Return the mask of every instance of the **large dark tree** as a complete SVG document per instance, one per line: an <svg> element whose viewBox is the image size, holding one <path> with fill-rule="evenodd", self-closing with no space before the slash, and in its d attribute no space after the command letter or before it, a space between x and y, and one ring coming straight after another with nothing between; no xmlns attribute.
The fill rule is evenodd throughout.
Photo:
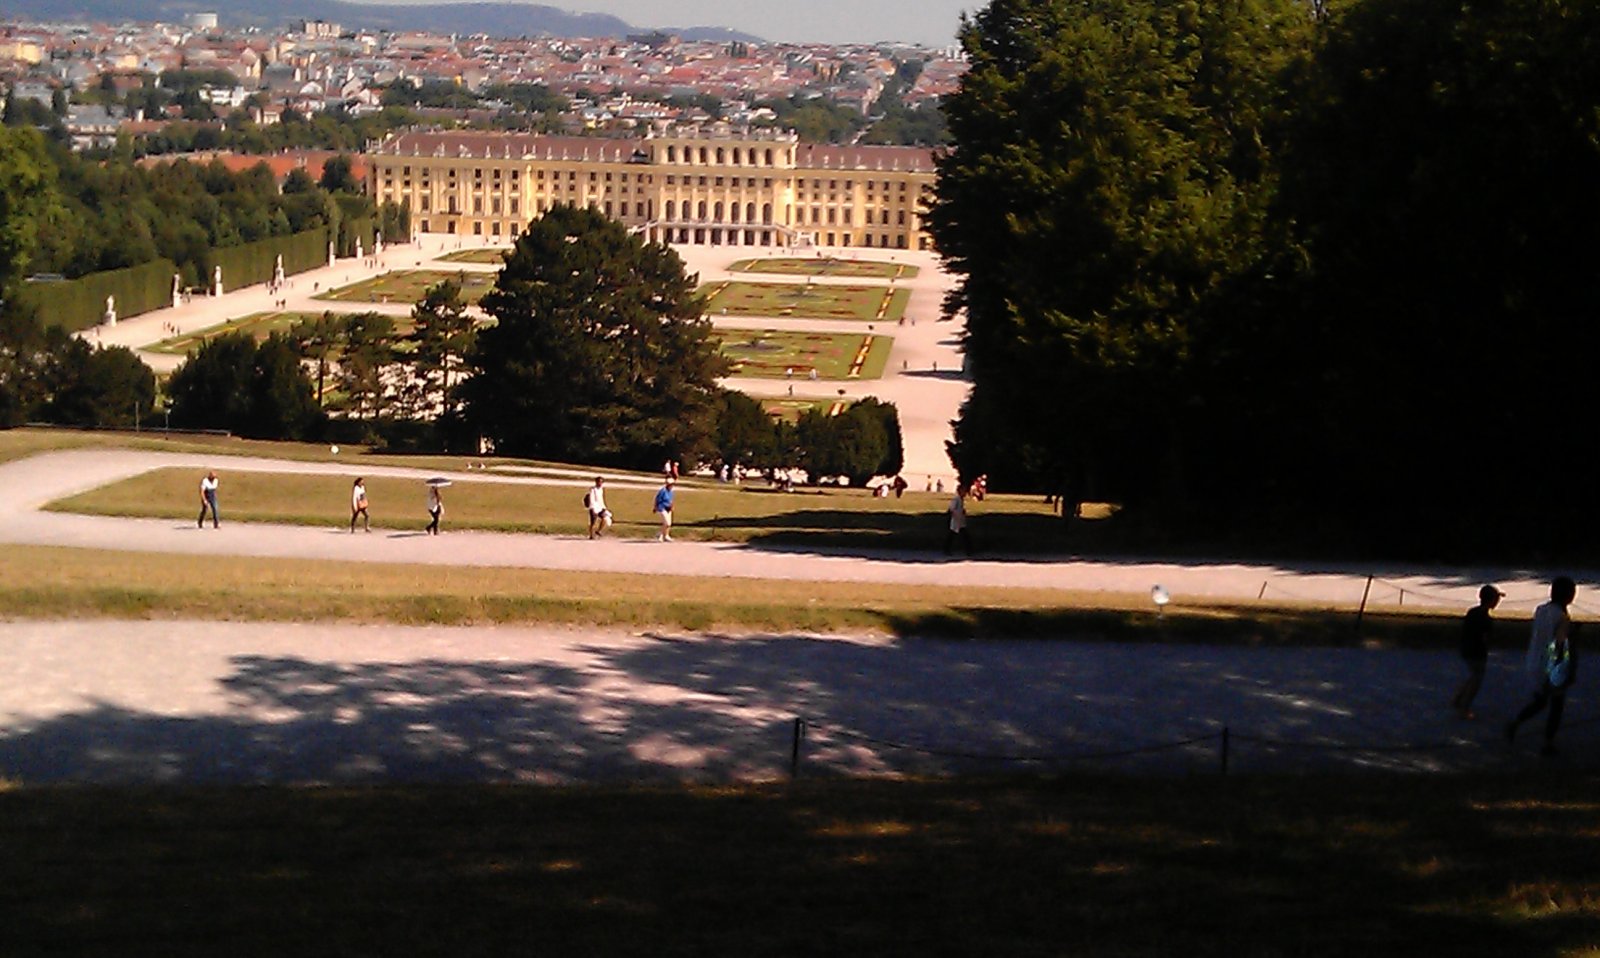
<svg viewBox="0 0 1600 958"><path fill-rule="evenodd" d="M1283 323L1261 320L1236 349L1259 388L1245 394L1258 435L1272 436L1279 486L1250 492L1314 508L1333 525L1387 551L1435 556L1443 550L1499 555L1592 543L1598 529L1585 481L1569 460L1575 428L1597 412L1593 366L1600 349L1600 288L1594 268L1600 225L1600 6L1535 0L1470 3L1454 0L1366 0L1332 21L1311 68L1291 87L1298 107L1282 165L1281 211L1309 265Z"/></svg>
<svg viewBox="0 0 1600 958"><path fill-rule="evenodd" d="M717 379L728 368L716 349L702 303L678 256L665 246L646 242L596 210L559 206L532 223L518 241L482 307L499 321L478 334L472 359L473 375L461 386L469 421L506 454L646 467L671 457L691 461L710 457L718 403Z"/></svg>
<svg viewBox="0 0 1600 958"><path fill-rule="evenodd" d="M51 368L46 375L51 395L40 411L40 417L46 421L71 425L106 427L127 427L152 421L155 396L155 376L153 371L127 347L94 348L80 339L65 338L54 352Z"/></svg>
<svg viewBox="0 0 1600 958"><path fill-rule="evenodd" d="M1164 0L995 0L966 24L962 37L972 68L944 107L957 148L941 159L930 230L961 282L949 305L968 313L966 343L974 386L957 427L953 458L964 476L988 473L996 487L1054 488L1067 475L1125 503L1143 503L1182 492L1185 421L1190 414L1191 324L1217 289L1259 259L1272 171L1266 130L1280 71L1312 29L1309 9L1298 0L1227 0L1217 3L1171 3Z"/></svg>
<svg viewBox="0 0 1600 958"><path fill-rule="evenodd" d="M475 337L474 322L469 315L458 281L447 280L427 288L423 300L412 307L413 330L407 338L412 347L407 359L407 383L402 392L405 403L417 417L431 419L441 415L452 415L459 409L455 394Z"/></svg>
<svg viewBox="0 0 1600 958"><path fill-rule="evenodd" d="M315 400L312 385L300 363L299 355L290 339L275 334L259 345L246 333L233 333L214 338L203 344L173 375L168 385L172 425L191 428L225 429L254 438L277 439L305 439L315 434L323 419Z"/></svg>

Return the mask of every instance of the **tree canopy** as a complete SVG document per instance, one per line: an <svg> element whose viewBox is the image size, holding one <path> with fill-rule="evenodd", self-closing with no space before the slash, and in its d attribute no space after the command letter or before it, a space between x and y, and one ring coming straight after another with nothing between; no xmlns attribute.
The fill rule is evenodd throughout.
<svg viewBox="0 0 1600 958"><path fill-rule="evenodd" d="M509 454L642 467L659 465L665 458L697 459L708 453L718 405L716 379L726 372L694 286L677 255L664 245L647 243L615 221L592 209L559 206L532 223L519 239L482 307L499 322L478 332L470 363L474 373L461 385L468 421Z"/></svg>
<svg viewBox="0 0 1600 958"><path fill-rule="evenodd" d="M962 282L949 306L968 310L966 344L975 385L957 428L956 460L965 474L991 474L997 484L1057 481L1067 472L1122 499L1151 497L1169 445L1190 362L1190 320L1219 286L1259 257L1270 178L1264 131L1278 74L1310 24L1297 0L1239 0L1217 4L1172 4L1155 0L996 0L969 23L963 39L973 67L944 107L958 148L939 160L937 196L929 227Z"/></svg>
<svg viewBox="0 0 1600 958"><path fill-rule="evenodd" d="M993 0L963 31L972 69L945 106L957 149L942 158L930 229L962 281L949 306L968 310L967 347L974 388L957 425L953 456L964 475L987 472L997 487L1060 490L1114 500L1175 530L1258 535L1421 556L1528 549L1529 529L1546 530L1536 549L1569 548L1596 531L1567 484L1491 446L1491 437L1515 437L1519 449L1564 449L1572 416L1583 420L1595 405L1585 368L1600 335L1592 321L1600 295L1587 264L1600 224L1600 59L1592 55L1600 8L1535 0L1479 5L1453 0L1356 0L1331 6L1288 0L1168 3L1151 0Z"/></svg>

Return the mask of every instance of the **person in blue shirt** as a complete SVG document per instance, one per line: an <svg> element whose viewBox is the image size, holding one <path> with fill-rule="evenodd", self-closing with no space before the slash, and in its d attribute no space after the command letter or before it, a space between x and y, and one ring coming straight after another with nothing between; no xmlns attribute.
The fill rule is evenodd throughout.
<svg viewBox="0 0 1600 958"><path fill-rule="evenodd" d="M675 495L674 481L670 475L665 478L663 486L659 489L655 497L653 511L660 516L661 526L658 541L668 542L672 541L671 535L672 513Z"/></svg>

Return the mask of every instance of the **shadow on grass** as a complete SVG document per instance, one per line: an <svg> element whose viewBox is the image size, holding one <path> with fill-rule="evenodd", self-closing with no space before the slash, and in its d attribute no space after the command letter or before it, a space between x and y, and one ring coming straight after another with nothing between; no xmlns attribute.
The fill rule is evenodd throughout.
<svg viewBox="0 0 1600 958"><path fill-rule="evenodd" d="M1177 753L1092 768L1189 773L1175 777L931 782L812 781L797 788L641 789L24 789L0 793L0 879L7 890L0 953L217 954L304 955L514 953L534 935L543 947L584 954L766 954L1523 955L1566 953L1600 934L1593 894L1595 784L1591 776L1471 779L1418 776L1220 778L1211 755ZM1427 729L1414 704L1432 693L1437 657L1368 656L1341 673L1314 651L1287 649L1241 661L1209 650L1030 643L997 654L977 643L876 644L774 638L662 638L626 646L582 646L591 665L439 658L405 662L339 662L307 656L237 655L218 679L229 706L215 715L157 715L101 703L8 732L0 742L0 772L27 781L449 783L563 780L666 782L780 774L788 762L790 715L809 714L820 726L804 744L804 773L1005 771L994 764L874 745L896 739L946 753L1083 751L1232 723L1276 737L1411 736ZM1316 769L1404 767L1345 753L1319 753ZM1240 768L1296 768L1296 762L1240 755Z"/></svg>
<svg viewBox="0 0 1600 958"><path fill-rule="evenodd" d="M969 528L976 547L973 560L1048 564L1079 561L1115 566L1162 564L1183 568L1236 567L1241 561L1262 565L1264 573L1421 578L1420 587L1445 589L1527 577L1527 568L1507 566L1425 566L1399 560L1285 557L1203 541L1175 542L1117 519L1067 519L1035 513L969 512ZM910 562L951 562L943 553L947 516L942 510L913 513L800 508L767 516L705 519L679 523L685 530L752 529L744 544L754 548ZM807 492L784 493L764 488L750 488L748 494L800 496ZM1594 574L1577 574L1581 582Z"/></svg>
<svg viewBox="0 0 1600 958"><path fill-rule="evenodd" d="M1589 888L1599 844L1588 827L1586 782L1440 782L1384 801L1340 782L1137 783L1070 780L1043 784L1000 781L876 783L705 791L507 789L162 791L52 790L0 794L8 914L0 944L10 954L216 955L221 941L229 955L519 954L535 939L541 953L594 955L979 955L1113 954L1121 956L1450 956L1491 958L1576 953L1600 932L1593 908L1568 890Z"/></svg>

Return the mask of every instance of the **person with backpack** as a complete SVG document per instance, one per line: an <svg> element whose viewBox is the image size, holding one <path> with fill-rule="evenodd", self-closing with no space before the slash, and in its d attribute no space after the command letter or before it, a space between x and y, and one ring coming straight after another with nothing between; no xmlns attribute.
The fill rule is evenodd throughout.
<svg viewBox="0 0 1600 958"><path fill-rule="evenodd" d="M1496 608L1504 594L1494 585L1484 585L1479 592L1479 604L1467 612L1462 624L1460 653L1469 670L1469 674L1451 700L1452 707L1465 719L1475 718L1471 706L1482 684L1486 669L1489 638L1494 624L1490 614Z"/></svg>
<svg viewBox="0 0 1600 958"><path fill-rule="evenodd" d="M592 487L585 493L584 503L589 519L589 538L594 539L603 534L612 524L612 514L606 506L604 496L603 477L596 476Z"/></svg>
<svg viewBox="0 0 1600 958"><path fill-rule="evenodd" d="M1563 715L1566 693L1576 677L1576 654L1573 642L1575 628L1567 610L1575 598L1576 588L1572 579L1562 576L1552 581L1550 601L1539 606L1534 613L1529 647L1525 659L1525 667L1533 698L1506 726L1505 735L1508 743L1513 743L1520 724L1548 707L1542 755L1551 756L1559 754L1553 743Z"/></svg>

